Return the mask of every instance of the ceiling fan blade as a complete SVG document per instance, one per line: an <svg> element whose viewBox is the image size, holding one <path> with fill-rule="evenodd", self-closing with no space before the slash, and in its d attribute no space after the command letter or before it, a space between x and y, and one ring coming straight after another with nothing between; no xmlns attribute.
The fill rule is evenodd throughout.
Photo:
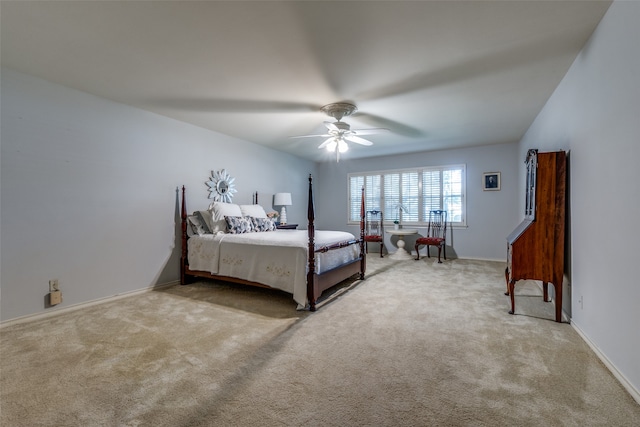
<svg viewBox="0 0 640 427"><path fill-rule="evenodd" d="M367 135L376 134L389 133L390 131L389 129L385 128L371 128L369 129L357 129L353 130L354 133L358 135Z"/></svg>
<svg viewBox="0 0 640 427"><path fill-rule="evenodd" d="M327 129L335 131L340 131L340 128L339 128L332 122L325 121L324 123L327 128Z"/></svg>
<svg viewBox="0 0 640 427"><path fill-rule="evenodd" d="M362 145L369 146L373 145L374 144L370 141L363 138L361 138L355 135L345 135L345 139Z"/></svg>
<svg viewBox="0 0 640 427"><path fill-rule="evenodd" d="M369 113L356 113L355 115L358 119L360 121L370 126L381 126L385 128L393 129L394 134L409 137L418 137L423 135L423 131L421 130L396 121Z"/></svg>
<svg viewBox="0 0 640 427"><path fill-rule="evenodd" d="M318 149L320 149L324 148L333 141L334 141L334 137L331 137L326 140L321 144L318 147Z"/></svg>
<svg viewBox="0 0 640 427"><path fill-rule="evenodd" d="M228 113L232 112L243 113L254 113L258 114L267 113L299 113L316 112L321 107L316 105L292 101L277 101L244 99L193 97L191 98L152 98L147 100L148 105L181 110L212 113Z"/></svg>
<svg viewBox="0 0 640 427"><path fill-rule="evenodd" d="M294 136L288 137L291 139L301 138L318 137L328 137L331 135L325 134L314 134L310 135L306 135Z"/></svg>

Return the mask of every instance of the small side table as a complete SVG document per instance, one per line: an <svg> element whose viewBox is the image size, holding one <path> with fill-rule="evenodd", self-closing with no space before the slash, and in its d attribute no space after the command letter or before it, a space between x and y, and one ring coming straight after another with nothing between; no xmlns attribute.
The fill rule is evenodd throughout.
<svg viewBox="0 0 640 427"><path fill-rule="evenodd" d="M385 232L391 235L398 235L398 240L396 244L397 248L398 248L396 252L390 255L389 254L389 258L396 260L409 260L413 259L412 255L404 249L405 245L404 236L416 234L418 233L418 229L407 229L403 228L399 229L385 229Z"/></svg>
<svg viewBox="0 0 640 427"><path fill-rule="evenodd" d="M297 229L298 225L299 224L292 224L286 223L288 224L277 224L276 227L278 229L290 230L294 230Z"/></svg>

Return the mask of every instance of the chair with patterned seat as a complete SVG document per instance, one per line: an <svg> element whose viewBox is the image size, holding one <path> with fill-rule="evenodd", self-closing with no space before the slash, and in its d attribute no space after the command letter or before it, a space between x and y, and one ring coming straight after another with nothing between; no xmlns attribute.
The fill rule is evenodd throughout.
<svg viewBox="0 0 640 427"><path fill-rule="evenodd" d="M441 251L444 251L444 258L446 261L446 230L447 226L446 222L447 218L447 211L441 210L432 210L429 214L429 221L426 235L417 239L415 245L415 250L417 255L416 260L420 260L419 247L426 245L427 247L427 256L430 257L430 246L436 246L438 249L438 263L442 263L440 258L441 254Z"/></svg>
<svg viewBox="0 0 640 427"><path fill-rule="evenodd" d="M377 210L366 211L365 226L365 234L364 239L367 253L368 251L368 243L380 243L380 257L383 257L384 240L383 217L383 212Z"/></svg>

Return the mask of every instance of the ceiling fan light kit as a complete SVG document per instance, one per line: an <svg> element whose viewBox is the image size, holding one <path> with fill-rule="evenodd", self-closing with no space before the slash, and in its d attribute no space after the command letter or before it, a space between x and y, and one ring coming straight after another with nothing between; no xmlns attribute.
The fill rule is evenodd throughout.
<svg viewBox="0 0 640 427"><path fill-rule="evenodd" d="M365 135L381 133L385 133L390 130L382 128L351 130L350 125L342 121L342 118L349 116L357 111L357 107L353 104L345 102L338 102L323 106L320 110L329 116L334 118L337 122L323 122L328 131L326 134L295 136L291 138L320 137L329 137L325 141L318 146L318 149L326 148L329 152L335 152L337 161L339 162L340 154L346 152L349 148L347 141L353 142L361 145L368 146L373 145L372 141L359 137L358 133Z"/></svg>
<svg viewBox="0 0 640 427"><path fill-rule="evenodd" d="M335 152L337 147L338 152L341 153L348 151L348 146L344 140L340 139L337 140L333 138L329 139L329 143L326 147L327 151L331 152Z"/></svg>

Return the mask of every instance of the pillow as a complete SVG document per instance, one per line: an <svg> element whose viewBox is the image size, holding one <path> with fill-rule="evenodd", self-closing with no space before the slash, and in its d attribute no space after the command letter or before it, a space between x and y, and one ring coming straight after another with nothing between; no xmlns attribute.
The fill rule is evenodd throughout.
<svg viewBox="0 0 640 427"><path fill-rule="evenodd" d="M242 216L248 216L256 218L268 218L264 209L261 205L254 204L256 205L240 205L241 213L242 211Z"/></svg>
<svg viewBox="0 0 640 427"><path fill-rule="evenodd" d="M212 233L211 224L211 213L208 211L196 211L195 213L194 211L194 216L199 219L202 229L203 227L204 232L198 234L210 234Z"/></svg>
<svg viewBox="0 0 640 427"><path fill-rule="evenodd" d="M210 207L212 219L211 231L214 233L227 231L227 223L224 217L228 216L241 217L242 213L239 205L235 204L219 202L213 202Z"/></svg>
<svg viewBox="0 0 640 427"><path fill-rule="evenodd" d="M214 202L211 207L211 209L213 216L213 220L219 220L224 219L225 216L243 216L239 205L230 203Z"/></svg>
<svg viewBox="0 0 640 427"><path fill-rule="evenodd" d="M187 235L190 237L194 235L200 235L207 234L204 228L200 219L196 215L192 215L187 218L188 227L187 230Z"/></svg>
<svg viewBox="0 0 640 427"><path fill-rule="evenodd" d="M251 217L245 216L226 216L225 219L227 226L228 232L231 234L239 234L248 233L253 231L253 227Z"/></svg>
<svg viewBox="0 0 640 427"><path fill-rule="evenodd" d="M253 231L257 232L276 231L276 226L275 221L270 218L261 218L251 217L252 222L253 226Z"/></svg>

